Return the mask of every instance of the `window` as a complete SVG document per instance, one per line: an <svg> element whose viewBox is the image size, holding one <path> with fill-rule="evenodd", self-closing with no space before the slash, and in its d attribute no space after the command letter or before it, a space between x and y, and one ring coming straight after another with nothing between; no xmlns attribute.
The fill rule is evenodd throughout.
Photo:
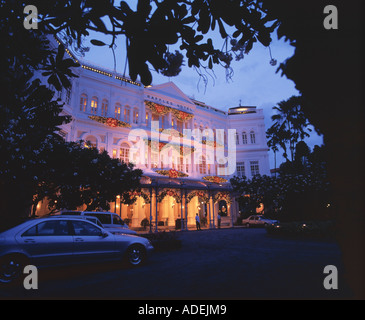
<svg viewBox="0 0 365 320"><path fill-rule="evenodd" d="M117 103L115 106L115 119L120 120L121 114L121 108L120 104Z"/></svg>
<svg viewBox="0 0 365 320"><path fill-rule="evenodd" d="M253 131L251 131L250 134L250 138L251 144L255 144L256 142L255 132Z"/></svg>
<svg viewBox="0 0 365 320"><path fill-rule="evenodd" d="M85 215L90 216L97 218L102 224L110 224L112 223L111 216L110 214L104 214L92 213L88 213Z"/></svg>
<svg viewBox="0 0 365 320"><path fill-rule="evenodd" d="M101 229L94 225L85 221L72 221L72 224L74 228L74 231L75 235L80 236L100 236L101 233Z"/></svg>
<svg viewBox="0 0 365 320"><path fill-rule="evenodd" d="M245 166L244 162L237 162L236 172L238 177L244 177L245 175Z"/></svg>
<svg viewBox="0 0 365 320"><path fill-rule="evenodd" d="M242 142L243 144L247 144L248 142L247 137L247 133L246 132L242 132Z"/></svg>
<svg viewBox="0 0 365 320"><path fill-rule="evenodd" d="M72 86L66 89L66 97L65 99L67 104L70 105L71 101Z"/></svg>
<svg viewBox="0 0 365 320"><path fill-rule="evenodd" d="M52 220L40 223L33 227L29 229L24 233L21 235L25 237L34 236L58 236L69 235L69 233L68 224L66 220Z"/></svg>
<svg viewBox="0 0 365 320"><path fill-rule="evenodd" d="M236 131L235 135L236 145L239 145L239 135Z"/></svg>
<svg viewBox="0 0 365 320"><path fill-rule="evenodd" d="M80 98L80 111L82 112L86 112L87 108L87 96L86 94L82 94Z"/></svg>
<svg viewBox="0 0 365 320"><path fill-rule="evenodd" d="M112 215L112 220L114 225L124 225L124 221L117 215Z"/></svg>
<svg viewBox="0 0 365 320"><path fill-rule="evenodd" d="M145 121L146 121L146 125L148 125L149 121L149 114L150 113L146 112L146 116Z"/></svg>
<svg viewBox="0 0 365 320"><path fill-rule="evenodd" d="M130 121L130 109L127 107L125 107L124 112L124 122L125 122L129 123Z"/></svg>
<svg viewBox="0 0 365 320"><path fill-rule="evenodd" d="M91 114L97 114L98 102L98 101L97 97L93 97L91 101Z"/></svg>
<svg viewBox="0 0 365 320"><path fill-rule="evenodd" d="M102 102L101 111L101 116L107 116L108 106L108 100L104 99Z"/></svg>
<svg viewBox="0 0 365 320"><path fill-rule="evenodd" d="M206 174L207 170L206 169L206 159L203 157L201 157L201 160L199 164L199 173L202 174Z"/></svg>
<svg viewBox="0 0 365 320"><path fill-rule="evenodd" d="M134 109L133 112L133 122L134 124L138 124L139 113L137 109Z"/></svg>
<svg viewBox="0 0 365 320"><path fill-rule="evenodd" d="M250 165L251 173L252 176L258 175L260 174L259 169L259 161L250 161Z"/></svg>
<svg viewBox="0 0 365 320"><path fill-rule="evenodd" d="M121 148L120 149L120 160L126 163L129 163L129 146L126 144L122 144Z"/></svg>
<svg viewBox="0 0 365 320"><path fill-rule="evenodd" d="M176 121L177 129L180 133L181 132L183 131L183 122L179 120Z"/></svg>
<svg viewBox="0 0 365 320"><path fill-rule="evenodd" d="M97 146L97 140L95 136L88 136L87 138L86 136L85 143L86 147L92 147L96 148Z"/></svg>
<svg viewBox="0 0 365 320"><path fill-rule="evenodd" d="M154 152L152 152L151 155L151 166L152 168L156 168L158 167L159 159L159 154Z"/></svg>
<svg viewBox="0 0 365 320"><path fill-rule="evenodd" d="M178 157L177 160L178 158L177 170L180 171L184 171L184 161L183 157Z"/></svg>

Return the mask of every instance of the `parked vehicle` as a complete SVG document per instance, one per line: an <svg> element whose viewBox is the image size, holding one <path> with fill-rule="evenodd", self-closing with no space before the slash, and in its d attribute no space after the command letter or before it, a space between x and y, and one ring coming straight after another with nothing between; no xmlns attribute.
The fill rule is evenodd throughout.
<svg viewBox="0 0 365 320"><path fill-rule="evenodd" d="M76 215L49 215L51 216L47 216L47 218L62 218L67 217L81 219L89 221L97 225L102 228L103 228L103 226L99 220L98 218L92 216Z"/></svg>
<svg viewBox="0 0 365 320"><path fill-rule="evenodd" d="M55 218L44 218L32 219L4 232L0 234L0 282L4 283L8 283L20 277L23 272L24 266L30 264L40 267L47 266L64 265L76 263L108 261L121 261L125 260L130 266L138 266L145 262L146 259L153 249L151 242L145 238L126 234L120 235L115 235L86 219L81 219L78 217L71 217L67 216Z"/></svg>
<svg viewBox="0 0 365 320"><path fill-rule="evenodd" d="M265 217L261 215L252 215L247 218L242 220L242 225L244 225L247 227L265 227L268 225L276 224L280 222L277 220L273 220Z"/></svg>
<svg viewBox="0 0 365 320"><path fill-rule="evenodd" d="M110 212L78 211L62 211L60 215L75 215L90 216L98 218L104 228L108 231L114 234L132 234L137 235L136 231L129 229L128 225L120 218L120 216L115 213Z"/></svg>

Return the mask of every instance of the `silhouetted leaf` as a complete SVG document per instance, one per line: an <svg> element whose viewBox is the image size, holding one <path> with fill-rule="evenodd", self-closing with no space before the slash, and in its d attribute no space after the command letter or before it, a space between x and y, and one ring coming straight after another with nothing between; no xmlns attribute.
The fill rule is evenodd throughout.
<svg viewBox="0 0 365 320"><path fill-rule="evenodd" d="M103 46L107 45L103 42L99 40L93 39L89 41L94 45L99 46Z"/></svg>

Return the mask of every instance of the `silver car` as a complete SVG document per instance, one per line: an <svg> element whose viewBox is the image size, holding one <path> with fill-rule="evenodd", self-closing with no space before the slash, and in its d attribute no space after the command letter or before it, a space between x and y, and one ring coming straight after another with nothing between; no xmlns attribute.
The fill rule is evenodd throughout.
<svg viewBox="0 0 365 320"><path fill-rule="evenodd" d="M242 225L244 225L247 227L266 227L266 226L279 223L279 221L277 220L273 220L265 217L261 215L252 215L247 218L242 220Z"/></svg>
<svg viewBox="0 0 365 320"><path fill-rule="evenodd" d="M137 235L136 231L129 229L128 225L120 218L120 216L115 213L110 212L92 211L62 211L60 215L75 215L95 217L100 221L104 229L114 234L130 234Z"/></svg>
<svg viewBox="0 0 365 320"><path fill-rule="evenodd" d="M130 235L114 235L90 221L74 217L60 217L56 219L52 218L46 218L32 219L4 232L0 234L0 282L7 283L19 278L22 273L25 265L30 264L40 267L46 266L65 265L75 263L109 261L121 261L125 260L129 265L134 266L141 265L146 259L153 249L151 242L146 238Z"/></svg>

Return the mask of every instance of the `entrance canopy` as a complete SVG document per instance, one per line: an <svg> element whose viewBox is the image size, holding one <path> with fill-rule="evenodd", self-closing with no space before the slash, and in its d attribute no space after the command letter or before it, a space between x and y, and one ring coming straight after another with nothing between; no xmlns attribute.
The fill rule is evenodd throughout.
<svg viewBox="0 0 365 320"><path fill-rule="evenodd" d="M205 190L209 192L232 192L233 190L229 182L223 183L217 183L206 181L199 179L195 179L186 177L180 178L175 178L163 177L156 173L148 173L143 176L141 180L141 188L168 188L190 190Z"/></svg>

